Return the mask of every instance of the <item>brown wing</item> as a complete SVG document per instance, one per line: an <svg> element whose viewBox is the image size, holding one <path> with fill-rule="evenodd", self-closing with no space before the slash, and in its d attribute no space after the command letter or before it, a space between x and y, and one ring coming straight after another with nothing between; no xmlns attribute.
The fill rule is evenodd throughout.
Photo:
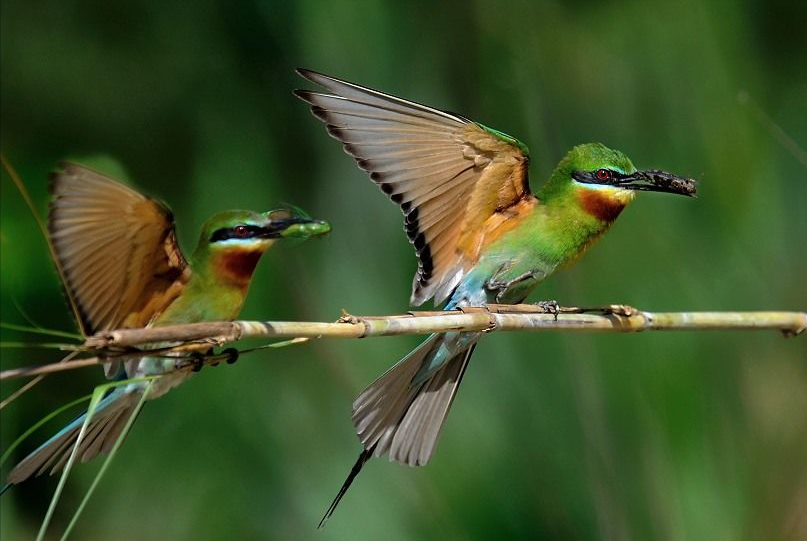
<svg viewBox="0 0 807 541"><path fill-rule="evenodd" d="M511 137L461 117L311 71L299 69L300 75L334 93L328 94L303 90L296 91L297 96L312 105L313 114L327 124L328 133L342 142L345 149L395 203L399 204L405 216L405 230L418 255L418 270L414 278L411 303L418 306L432 297L440 304L451 293L463 276L477 261L481 250L516 207L534 205L535 199L530 193L527 177L528 154L526 147Z"/></svg>
<svg viewBox="0 0 807 541"><path fill-rule="evenodd" d="M53 246L68 294L76 307L84 333L89 334L114 328L147 326L178 296L190 276L190 270L177 244L172 215L165 206L108 177L76 164L64 163L60 172L53 173L51 189L53 194L48 226Z"/></svg>

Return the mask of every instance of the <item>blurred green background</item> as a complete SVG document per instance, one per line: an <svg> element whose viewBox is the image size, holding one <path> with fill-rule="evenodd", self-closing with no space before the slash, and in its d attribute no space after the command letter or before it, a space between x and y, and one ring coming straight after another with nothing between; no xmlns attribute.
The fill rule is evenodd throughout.
<svg viewBox="0 0 807 541"><path fill-rule="evenodd" d="M47 203L47 173L62 159L73 159L123 178L172 205L185 251L189 251L206 216L227 208L271 209L279 202L292 202L334 225L326 240L276 248L263 259L243 318L334 321L343 307L356 315L405 312L416 260L401 230L401 216L290 93L305 84L292 70L302 65L462 114L519 137L532 148L532 184L537 188L569 147L594 140L625 151L640 168L660 168L702 179L697 200L643 194L578 266L547 281L534 297L570 304L626 303L650 310L806 309L807 158L807 47L805 2L779 1L456 2L268 1L127 2L3 0L0 33L2 151L19 170L44 217ZM327 341L251 354L232 367L209 369L167 396L148 405L77 526L74 539L584 539L807 539L807 342L768 332L694 332L627 335L495 334L482 340L431 465L416 470L377 460L368 464L324 532L313 530L361 449L349 419L351 399L368 383L420 341L419 337ZM42 237L5 172L2 179L2 321L74 330ZM103 377L98 369L54 375L2 411L2 449L45 413L91 390ZM0 499L2 539L33 539L57 480L41 478L14 488ZM52 536L64 527L100 465L96 462L75 469L53 522ZM57 351L3 349L2 368L55 361ZM36 446L69 419L69 415L37 433L25 448ZM2 382L3 398L23 382ZM22 337L4 330L3 341Z"/></svg>

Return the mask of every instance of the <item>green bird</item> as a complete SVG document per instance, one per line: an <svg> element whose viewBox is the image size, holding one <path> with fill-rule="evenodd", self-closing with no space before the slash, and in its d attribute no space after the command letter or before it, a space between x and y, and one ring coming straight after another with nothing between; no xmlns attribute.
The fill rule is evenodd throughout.
<svg viewBox="0 0 807 541"><path fill-rule="evenodd" d="M281 238L310 238L330 232L328 222L312 219L298 210L283 208L262 213L240 210L219 212L204 223L198 245L187 261L177 243L172 213L165 205L101 174L79 165L67 163L53 177L48 228L53 249L68 298L76 313L83 336L117 328L136 328L197 322L235 319L243 306L256 266L263 253ZM147 383L141 382L117 387L101 401L78 448L77 457L83 461L109 452L145 391ZM48 470L53 474L61 469L68 459L85 418L84 413L24 459L8 473L7 483L16 484ZM176 357L146 357L131 361L106 364L105 369L108 378L129 378L166 374L154 381L147 399L158 398L190 377L190 370L173 371Z"/></svg>
<svg viewBox="0 0 807 541"><path fill-rule="evenodd" d="M328 91L297 90L295 95L310 104L313 113L368 175L404 212L406 233L418 256L418 268L412 284L411 305L419 305L431 299L449 309L493 303L521 303L536 286L556 270L577 260L611 225L638 191L658 191L694 196L697 182L658 170L638 170L624 154L598 143L578 145L568 152L539 191L533 194L528 183L529 148L513 137L469 119L302 68L297 73ZM476 332L455 332L432 335L363 391L354 402L352 419L364 449L319 526L329 518L365 462L371 457L389 454L390 460L413 466L425 465L431 457L460 382L481 334Z"/></svg>

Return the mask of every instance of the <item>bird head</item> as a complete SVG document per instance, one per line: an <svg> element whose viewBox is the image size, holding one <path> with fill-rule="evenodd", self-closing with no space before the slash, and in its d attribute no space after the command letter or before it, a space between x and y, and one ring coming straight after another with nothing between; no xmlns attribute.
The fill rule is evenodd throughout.
<svg viewBox="0 0 807 541"><path fill-rule="evenodd" d="M328 222L311 218L297 208L281 208L262 213L247 211L227 211L216 214L206 222L203 227L200 242L206 244L213 250L225 250L232 248L264 251L279 238L296 238L305 239L329 233L330 229Z"/></svg>
<svg viewBox="0 0 807 541"><path fill-rule="evenodd" d="M212 264L217 276L228 281L247 284L261 255L279 239L286 238L306 239L326 234L331 230L328 222L311 218L298 208L281 208L262 213L241 210L221 212L213 216L204 224L199 244L193 258L193 266L197 268Z"/></svg>
<svg viewBox="0 0 807 541"><path fill-rule="evenodd" d="M654 191L671 193L688 196L695 196L697 185L695 180L678 176L661 170L637 170L629 159L622 152L608 148L598 142L576 146L566 157L572 182L588 189L602 189L616 193L620 190L633 192L638 191Z"/></svg>
<svg viewBox="0 0 807 541"><path fill-rule="evenodd" d="M546 200L556 197L564 198L571 193L582 207L590 214L605 222L612 222L627 204L632 201L637 191L652 191L672 193L687 196L695 196L697 185L695 180L678 176L659 170L637 170L629 158L619 151L611 149L599 143L590 143L576 146L561 161L548 182L539 194L539 198Z"/></svg>

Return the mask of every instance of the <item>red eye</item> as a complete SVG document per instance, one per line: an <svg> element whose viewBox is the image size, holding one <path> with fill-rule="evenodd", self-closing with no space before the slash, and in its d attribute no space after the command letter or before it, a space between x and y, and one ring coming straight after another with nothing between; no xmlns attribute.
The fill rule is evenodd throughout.
<svg viewBox="0 0 807 541"><path fill-rule="evenodd" d="M611 171L610 171L606 169L598 169L596 172L596 176L598 180L603 181L607 181L611 179Z"/></svg>
<svg viewBox="0 0 807 541"><path fill-rule="evenodd" d="M244 225L239 225L234 228L234 232L236 236L240 238L244 238L248 236L249 232L249 229Z"/></svg>

